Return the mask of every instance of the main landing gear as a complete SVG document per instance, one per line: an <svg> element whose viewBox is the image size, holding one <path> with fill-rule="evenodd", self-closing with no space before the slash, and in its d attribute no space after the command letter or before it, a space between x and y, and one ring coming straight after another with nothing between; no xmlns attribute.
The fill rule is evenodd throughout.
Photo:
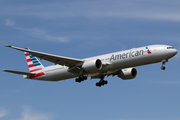
<svg viewBox="0 0 180 120"><path fill-rule="evenodd" d="M167 68L164 66L167 61L168 63L168 60L166 59L162 61L162 64L161 69L164 70Z"/></svg>
<svg viewBox="0 0 180 120"><path fill-rule="evenodd" d="M95 84L97 85L95 86L102 87L100 86L104 85L108 83L108 81L104 80L104 76L101 76L100 78L101 80Z"/></svg>
<svg viewBox="0 0 180 120"><path fill-rule="evenodd" d="M104 77L106 76L102 75L100 76L98 77L100 77L100 81L96 83L96 86L101 87L103 85L107 84L109 82L105 80L104 81ZM84 71L82 71L81 70L80 75L79 77L75 79L75 82L77 82L81 83L82 81L87 80L87 76L85 76L83 75Z"/></svg>
<svg viewBox="0 0 180 120"><path fill-rule="evenodd" d="M101 87L103 85L107 84L109 82L105 80L101 80L95 84L97 85L95 86Z"/></svg>
<svg viewBox="0 0 180 120"><path fill-rule="evenodd" d="M81 82L85 80L87 80L87 76L85 76L83 75L85 71L83 70L81 70L79 74L79 77L75 79L75 81L80 83Z"/></svg>
<svg viewBox="0 0 180 120"><path fill-rule="evenodd" d="M82 76L84 75L80 76L79 77L75 79L75 81L80 83L81 82L85 80L87 80L87 76Z"/></svg>

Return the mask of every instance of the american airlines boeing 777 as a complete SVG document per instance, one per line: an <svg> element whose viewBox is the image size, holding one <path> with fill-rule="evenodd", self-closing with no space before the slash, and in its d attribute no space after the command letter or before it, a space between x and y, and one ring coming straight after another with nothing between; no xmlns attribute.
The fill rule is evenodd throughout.
<svg viewBox="0 0 180 120"><path fill-rule="evenodd" d="M153 45L137 48L133 48L128 50L97 56L84 59L77 59L50 54L34 51L27 48L23 49L23 48L16 47L8 45L4 45L4 46L19 50L24 52L30 72L25 72L10 70L4 70L2 71L23 75L23 77L27 79L31 79L47 81L57 81L64 80L76 77L75 81L80 83L90 77L93 79L99 78L101 80L95 84L99 87L108 83L109 82L103 79L107 76L113 76L117 75L120 78L124 80L133 79L137 76L137 70L133 67L162 62L161 70L165 70L165 63L171 58L176 55L178 51L171 46L167 45ZM54 65L46 67L43 66L37 57L51 62L55 64Z"/></svg>

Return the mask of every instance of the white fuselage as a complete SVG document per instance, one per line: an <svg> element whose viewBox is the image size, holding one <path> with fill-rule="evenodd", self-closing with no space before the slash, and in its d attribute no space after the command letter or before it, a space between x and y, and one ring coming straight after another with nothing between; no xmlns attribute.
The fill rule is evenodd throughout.
<svg viewBox="0 0 180 120"><path fill-rule="evenodd" d="M129 50L121 51L113 53L97 56L84 59L83 58L84 61L97 59L101 60L104 64L101 70L100 70L93 72L90 73L86 72L85 75L90 76L93 74L109 73L120 70L126 68L140 66L154 63L161 62L164 60L167 60L177 54L177 50L172 47L173 46L163 45L150 45L152 46L148 46L137 48L133 48ZM39 80L52 81L56 81L68 79L76 77L79 75L68 72L69 67L58 65L54 65L52 66L46 67L42 70L45 74L45 75L38 77L37 77L33 79ZM23 77L27 78L29 77L25 76Z"/></svg>

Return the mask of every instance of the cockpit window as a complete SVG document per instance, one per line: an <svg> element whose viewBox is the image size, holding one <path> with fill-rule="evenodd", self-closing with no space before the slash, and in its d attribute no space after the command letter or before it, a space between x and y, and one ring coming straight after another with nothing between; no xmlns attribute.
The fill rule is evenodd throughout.
<svg viewBox="0 0 180 120"><path fill-rule="evenodd" d="M167 49L174 49L174 47L167 47Z"/></svg>

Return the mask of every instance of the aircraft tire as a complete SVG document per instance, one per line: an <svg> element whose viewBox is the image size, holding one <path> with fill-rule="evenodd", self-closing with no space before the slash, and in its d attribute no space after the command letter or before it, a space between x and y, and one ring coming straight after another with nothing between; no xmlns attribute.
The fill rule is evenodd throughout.
<svg viewBox="0 0 180 120"><path fill-rule="evenodd" d="M96 86L101 87L101 85L98 81L98 83L96 83Z"/></svg>
<svg viewBox="0 0 180 120"><path fill-rule="evenodd" d="M161 69L164 70L166 69L165 66L161 66Z"/></svg>
<svg viewBox="0 0 180 120"><path fill-rule="evenodd" d="M81 81L78 77L77 79L76 77L75 82L79 82L80 84Z"/></svg>
<svg viewBox="0 0 180 120"><path fill-rule="evenodd" d="M108 81L104 81L104 84L108 84Z"/></svg>
<svg viewBox="0 0 180 120"><path fill-rule="evenodd" d="M87 76L84 76L84 80L87 80Z"/></svg>
<svg viewBox="0 0 180 120"><path fill-rule="evenodd" d="M102 82L99 83L102 85L104 85L105 84L103 80Z"/></svg>

